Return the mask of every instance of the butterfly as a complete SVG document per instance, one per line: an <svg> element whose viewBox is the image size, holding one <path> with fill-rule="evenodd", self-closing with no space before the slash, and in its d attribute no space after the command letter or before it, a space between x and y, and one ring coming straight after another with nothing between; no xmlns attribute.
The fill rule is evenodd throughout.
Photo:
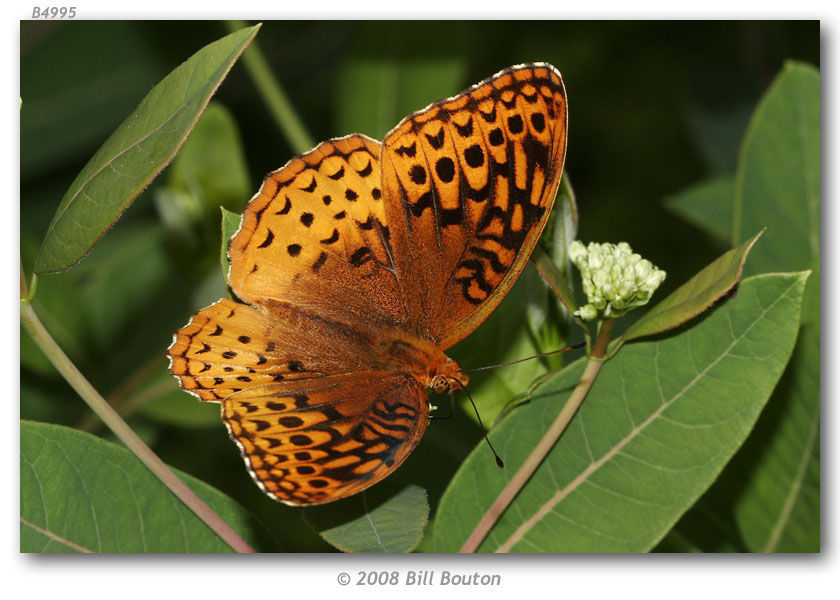
<svg viewBox="0 0 840 600"><path fill-rule="evenodd" d="M295 506L327 503L362 491L392 473L421 441L430 416L427 389L448 394L467 386L468 376L443 352L475 330L502 300L524 268L552 209L566 155L568 117L566 95L560 72L546 62L512 66L450 98L435 103L406 117L380 142L359 134L329 140L268 175L243 212L240 228L229 243L229 286L239 301L224 298L198 312L175 336L169 352L171 373L180 380L181 387L203 401L221 403L221 416L254 481L272 499Z"/></svg>

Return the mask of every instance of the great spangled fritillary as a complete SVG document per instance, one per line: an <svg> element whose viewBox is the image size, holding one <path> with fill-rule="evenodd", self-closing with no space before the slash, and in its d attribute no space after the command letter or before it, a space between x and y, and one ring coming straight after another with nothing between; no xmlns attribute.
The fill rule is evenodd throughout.
<svg viewBox="0 0 840 600"><path fill-rule="evenodd" d="M429 404L426 388L448 393L466 386L469 377L443 352L473 331L501 301L522 270L547 221L560 180L566 150L567 104L561 76L551 64L539 63L510 67L458 94L406 117L381 143L358 134L328 141L269 175L244 212L241 227L230 243L230 288L242 302L223 299L197 313L175 336L169 351L172 371L185 389L202 400L222 403L222 418L258 486L273 499L292 505L323 504L364 490L394 471L416 447L428 424Z"/></svg>

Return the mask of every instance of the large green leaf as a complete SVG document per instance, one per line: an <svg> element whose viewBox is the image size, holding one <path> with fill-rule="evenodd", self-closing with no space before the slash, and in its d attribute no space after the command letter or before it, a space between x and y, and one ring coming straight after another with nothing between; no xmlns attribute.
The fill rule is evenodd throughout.
<svg viewBox="0 0 840 600"><path fill-rule="evenodd" d="M802 329L789 365L759 421L742 448L702 500L680 522L669 540L682 539L707 551L749 550L754 551L811 552L819 550L819 360L819 170L819 74L812 66L789 62L763 97L750 122L742 148L732 194L735 205L734 238L742 237L750 228L766 227L766 232L745 267L745 273L812 268L801 317ZM689 190L678 198L675 210L714 234L722 226L724 197L715 191L725 193L726 180L718 180ZM687 205L692 196L697 200L694 207Z"/></svg>
<svg viewBox="0 0 840 600"><path fill-rule="evenodd" d="M741 152L736 183L734 222L735 243L742 241L759 229L767 227L767 235L758 252L753 254L746 274L804 269L819 255L820 235L820 74L813 66L789 61L764 96L752 118Z"/></svg>
<svg viewBox="0 0 840 600"><path fill-rule="evenodd" d="M738 294L715 308L700 323L673 336L626 345L603 368L573 422L481 545L480 551L555 552L637 552L650 550L708 487L747 436L779 378L793 348L807 273L756 276L740 283ZM582 373L582 360L535 387L531 402L513 413L491 433L491 439L508 466L500 473L479 447L469 456L442 499L434 524L432 545L436 551L456 551L556 417Z"/></svg>
<svg viewBox="0 0 840 600"><path fill-rule="evenodd" d="M304 518L326 541L345 552L389 553L410 552L420 543L429 515L429 507L425 489L412 485L397 489L385 482L350 498L323 506L305 509Z"/></svg>
<svg viewBox="0 0 840 600"><path fill-rule="evenodd" d="M192 129L211 97L238 57L256 33L259 25L234 33L205 47L168 75L147 95L135 111L109 138L88 163L67 191L51 222L33 270L39 274L67 269L83 257L134 199L175 155Z"/></svg>
<svg viewBox="0 0 840 600"><path fill-rule="evenodd" d="M747 479L742 495L735 500L735 518L747 549L758 552L820 552L820 462L819 458L820 422L820 359L819 298L820 288L819 265L815 265L815 269L808 281L803 302L801 329L791 361L755 431L756 444L751 437L744 449L745 457L756 461L746 469Z"/></svg>
<svg viewBox="0 0 840 600"><path fill-rule="evenodd" d="M179 500L126 449L88 434L61 426L23 421L20 430L20 552L94 552L98 553L231 552L230 548L205 524ZM237 503L213 488L185 474L177 472L184 482L253 547L269 551L277 549L259 523Z"/></svg>

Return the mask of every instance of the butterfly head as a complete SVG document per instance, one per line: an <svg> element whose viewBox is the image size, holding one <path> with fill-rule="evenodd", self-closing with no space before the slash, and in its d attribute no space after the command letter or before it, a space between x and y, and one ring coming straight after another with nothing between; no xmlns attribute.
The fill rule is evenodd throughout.
<svg viewBox="0 0 840 600"><path fill-rule="evenodd" d="M445 357L445 361L440 363L429 373L429 377L427 381L427 386L437 393L444 394L456 391L464 388L469 381L469 376L462 372L458 363L450 358Z"/></svg>

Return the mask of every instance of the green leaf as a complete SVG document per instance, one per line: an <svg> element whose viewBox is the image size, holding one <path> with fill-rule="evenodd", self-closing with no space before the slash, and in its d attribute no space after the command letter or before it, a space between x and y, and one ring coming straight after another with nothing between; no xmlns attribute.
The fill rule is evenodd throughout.
<svg viewBox="0 0 840 600"><path fill-rule="evenodd" d="M51 222L33 270L39 274L64 270L72 266L86 254L127 207L175 155L198 119L213 94L240 54L257 32L259 25L230 35L205 47L163 79L144 99L133 114L116 130L91 159L67 191Z"/></svg>
<svg viewBox="0 0 840 600"><path fill-rule="evenodd" d="M762 228L767 228L766 238L752 257L747 274L805 269L820 254L820 74L813 66L789 61L761 101L752 119L742 148L737 175L733 232L736 243Z"/></svg>
<svg viewBox="0 0 840 600"><path fill-rule="evenodd" d="M742 281L738 294L715 308L698 325L674 336L627 345L602 368L577 416L479 548L483 551L548 552L641 552L650 550L715 479L748 434L771 393L793 349L807 272L758 276ZM433 549L438 552L458 551L482 516L559 413L583 371L583 360L535 386L529 403L515 411L489 435L507 466L500 472L478 446L467 459L442 498L433 527Z"/></svg>
<svg viewBox="0 0 840 600"><path fill-rule="evenodd" d="M231 552L230 548L179 500L126 449L88 434L61 426L22 421L20 432L20 552L95 552L100 553ZM176 472L202 499L255 548L267 536L251 515L231 499L209 486L183 473Z"/></svg>
<svg viewBox="0 0 840 600"><path fill-rule="evenodd" d="M429 517L429 507L426 492L422 488L412 485L397 491L386 482L348 499L320 507L308 508L303 511L304 518L319 534L326 541L344 552L388 553L411 552L420 542Z"/></svg>
<svg viewBox="0 0 840 600"><path fill-rule="evenodd" d="M424 107L430 103L453 95L461 91L465 81L466 64L462 56L450 56L415 58L402 60L366 56L352 58L347 61L339 77L336 103L338 131L342 134L362 133L380 140L407 115Z"/></svg>
<svg viewBox="0 0 840 600"><path fill-rule="evenodd" d="M701 313L727 292L738 282L748 253L757 240L761 236L761 232L739 246L730 250L704 268L696 275L651 309L630 327L620 339L626 341L663 332L678 326Z"/></svg>
<svg viewBox="0 0 840 600"><path fill-rule="evenodd" d="M755 552L820 552L820 307L820 277L817 263L806 287L803 305L801 330L791 361L762 418L744 448L744 463L749 459L750 465L736 465L734 477L746 472L746 484L735 502L735 520L748 549ZM737 466L745 466L743 472Z"/></svg>
<svg viewBox="0 0 840 600"><path fill-rule="evenodd" d="M696 226L717 240L728 241L731 237L733 204L735 196L735 178L731 176L724 176L705 181L689 188L665 200L665 206L674 213Z"/></svg>
<svg viewBox="0 0 840 600"><path fill-rule="evenodd" d="M230 263L228 255L228 248L231 239L239 229L241 222L241 214L232 212L221 206L221 236L222 242L220 256L221 271L225 282L228 282Z"/></svg>

